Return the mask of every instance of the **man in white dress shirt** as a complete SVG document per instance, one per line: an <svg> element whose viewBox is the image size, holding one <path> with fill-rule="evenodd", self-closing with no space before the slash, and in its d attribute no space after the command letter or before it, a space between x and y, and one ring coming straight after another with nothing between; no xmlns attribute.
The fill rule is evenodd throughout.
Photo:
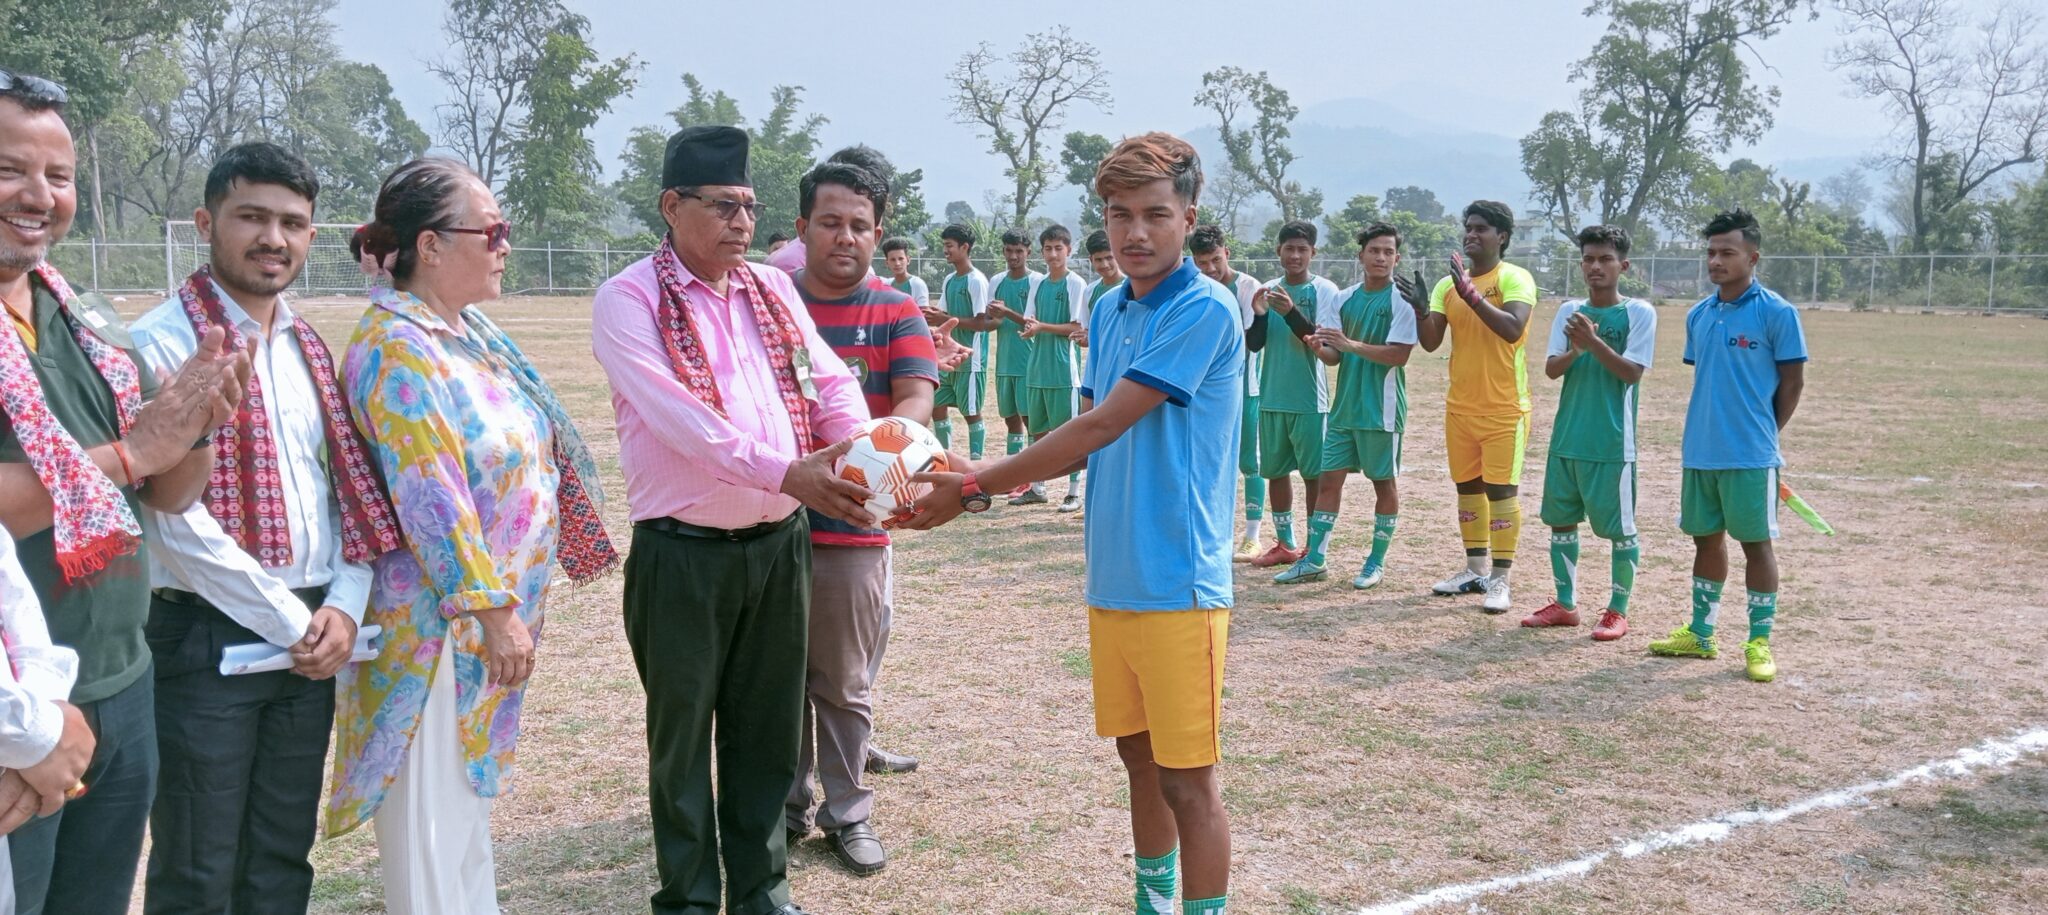
<svg viewBox="0 0 2048 915"><path fill-rule="evenodd" d="M0 777L0 913L11 915L15 910L12 870L5 835L38 814L48 815L61 807L68 792L80 782L97 742L80 709L66 701L76 678L77 656L73 649L52 645L37 595L16 556L14 538L0 527L0 633L4 633L4 663L0 663L0 767L6 770Z"/></svg>
<svg viewBox="0 0 2048 915"><path fill-rule="evenodd" d="M190 355L204 326L229 324L229 340L248 349L255 367L240 412L213 434L218 455L205 497L182 513L149 512L153 597L146 635L156 663L156 715L161 768L152 818L144 912L303 913L314 876L309 862L335 700L331 678L350 658L373 578L368 559L396 546L397 524L337 388L332 354L280 295L298 277L312 239L317 180L304 160L270 143L250 143L226 151L209 174L195 226L211 247L210 264L132 328L140 351L152 369L179 365ZM289 651L292 669L224 677L219 668L224 646L265 642Z"/></svg>

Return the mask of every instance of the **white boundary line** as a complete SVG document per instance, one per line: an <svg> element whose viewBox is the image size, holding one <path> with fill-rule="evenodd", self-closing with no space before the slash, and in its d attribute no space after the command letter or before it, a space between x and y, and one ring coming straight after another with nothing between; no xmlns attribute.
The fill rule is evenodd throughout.
<svg viewBox="0 0 2048 915"><path fill-rule="evenodd" d="M2037 728L2003 739L1990 739L1948 757L1898 772L1886 778L1830 791L1770 810L1731 812L1625 842L1612 849L1519 873L1475 882L1445 886L1402 899L1359 909L1355 915L1409 915L1428 907L1469 901L1479 897L1569 877L1582 877L1610 858L1628 859L1665 850L1718 842L1743 827L1772 825L1803 814L1848 806L1866 800L1870 795L1890 791L1912 783L1961 778L1977 772L2002 770L2025 756L2048 750L2048 728Z"/></svg>

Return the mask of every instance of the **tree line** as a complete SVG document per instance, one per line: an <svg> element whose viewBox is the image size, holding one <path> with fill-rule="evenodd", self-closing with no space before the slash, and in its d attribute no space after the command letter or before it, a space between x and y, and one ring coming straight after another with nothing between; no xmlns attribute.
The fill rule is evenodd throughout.
<svg viewBox="0 0 2048 915"><path fill-rule="evenodd" d="M560 0L449 0L442 24L446 51L424 65L442 85L443 101L419 120L405 110L379 67L348 59L336 42L336 0L0 0L0 15L16 24L0 65L50 76L69 87L81 154L81 230L102 238L149 237L196 206L206 166L221 149L250 138L272 139L301 153L321 171L323 220L365 219L379 179L397 164L436 147L463 158L497 190L526 242L650 241L662 228L655 203L664 137L680 124L738 125L752 134L757 192L767 208L759 236L794 225L797 179L819 159L824 115L804 110L803 86L774 86L766 112L747 113L732 96L686 72L670 122L632 130L610 182L589 133L599 118L639 87L646 67L631 55L606 59L589 44L589 22ZM1549 112L1519 144L1526 185L1497 195L1531 200L1529 241L1556 246L1587 223L1627 227L1643 250L1685 240L1706 213L1739 205L1758 213L1777 253L2048 252L2048 179L2040 168L2048 138L2048 48L2037 9L2016 0L1972 16L1955 0L1831 0L1841 38L1828 59L1854 92L1881 102L1897 128L1865 166L1814 185L1747 159L1719 160L1772 128L1779 90L1760 80L1772 37L1792 22L1820 15L1820 0L1591 0L1584 12L1605 22L1604 34L1566 76L1579 90L1576 108ZM1080 106L1111 113L1110 75L1100 50L1059 25L1002 50L984 43L960 55L947 77L952 117L981 135L1002 171L986 198L927 210L918 169L902 170L888 230L929 241L944 222L1037 229L1052 190L1073 187L1082 231L1100 226L1101 211L1088 186L1112 139L1062 127ZM1455 247L1457 214L1426 187L1396 187L1331 204L1297 177L1292 136L1299 109L1267 72L1223 65L1204 73L1191 98L1215 126L1224 161L1213 164L1202 217L1225 226L1240 251L1258 257L1284 219L1318 220L1338 250L1368 221L1394 221L1422 252ZM1875 204L1899 227L1889 234L1865 216Z"/></svg>

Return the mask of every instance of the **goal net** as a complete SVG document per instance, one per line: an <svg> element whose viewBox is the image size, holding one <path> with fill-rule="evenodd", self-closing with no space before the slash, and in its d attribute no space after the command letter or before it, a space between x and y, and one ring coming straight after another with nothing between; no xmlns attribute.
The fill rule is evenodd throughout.
<svg viewBox="0 0 2048 915"><path fill-rule="evenodd" d="M308 253L305 266L291 290L299 296L340 295L364 296L368 290L368 278L362 274L357 261L350 256L347 243L356 226L352 224L316 224L317 232ZM209 260L210 246L200 239L194 223L189 220L174 220L167 224L165 239L165 289L175 289L194 271Z"/></svg>

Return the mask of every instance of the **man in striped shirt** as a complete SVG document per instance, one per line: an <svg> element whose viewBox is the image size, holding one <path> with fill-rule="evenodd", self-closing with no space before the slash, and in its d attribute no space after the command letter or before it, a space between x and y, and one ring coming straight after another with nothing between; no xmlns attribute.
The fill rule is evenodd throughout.
<svg viewBox="0 0 2048 915"><path fill-rule="evenodd" d="M881 871L887 862L884 847L868 823L875 793L862 782L863 770L877 768L869 759L873 724L871 694L889 634L892 604L892 573L889 535L879 529L854 526L814 512L811 519L813 586L806 679L807 705L797 775L785 811L791 845L807 835L813 823L824 830L830 850L847 869L862 877ZM939 377L932 338L918 303L868 272L889 194L888 180L870 169L849 162L826 161L801 179L798 233L806 249L806 265L792 277L820 335L852 372L874 417L899 416L921 425L929 422ZM822 790L822 803L813 797L809 776L815 767Z"/></svg>

